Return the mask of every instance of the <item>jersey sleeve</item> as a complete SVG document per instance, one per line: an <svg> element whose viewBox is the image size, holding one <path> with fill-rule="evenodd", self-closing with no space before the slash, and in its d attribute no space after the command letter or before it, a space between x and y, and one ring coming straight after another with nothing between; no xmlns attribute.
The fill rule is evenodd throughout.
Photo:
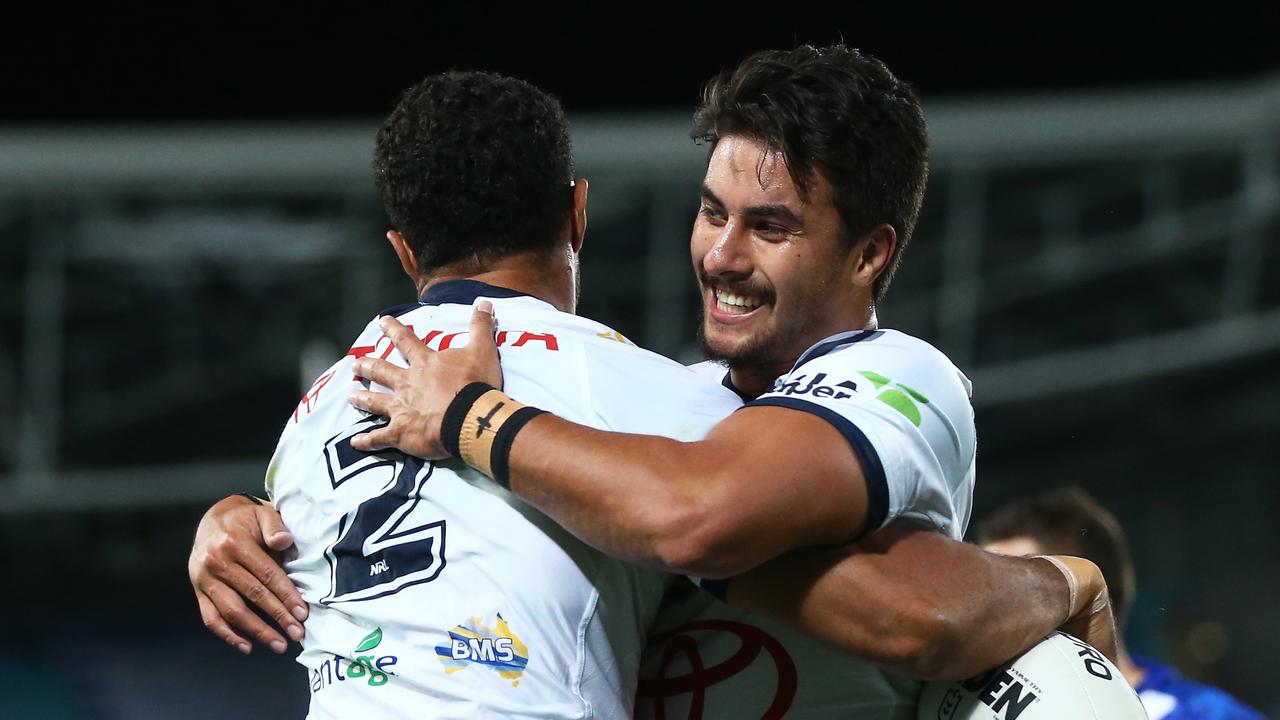
<svg viewBox="0 0 1280 720"><path fill-rule="evenodd" d="M915 522L960 538L967 525L973 478L974 443L973 420L967 389L957 370L939 353L913 353L894 346L877 348L848 348L807 362L779 380L771 390L746 406L773 406L809 413L825 420L844 436L861 464L868 491L868 530L875 530L898 518Z"/></svg>

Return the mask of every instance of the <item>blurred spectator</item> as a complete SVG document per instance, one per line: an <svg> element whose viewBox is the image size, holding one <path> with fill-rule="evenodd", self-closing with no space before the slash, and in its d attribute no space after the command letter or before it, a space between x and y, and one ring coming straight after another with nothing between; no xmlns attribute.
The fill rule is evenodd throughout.
<svg viewBox="0 0 1280 720"><path fill-rule="evenodd" d="M1264 720L1263 716L1221 690L1184 679L1172 667L1148 658L1130 655L1123 642L1123 632L1136 584L1135 575L1124 531L1114 516L1079 487L1069 487L1003 506L977 525L977 541L990 551L1014 555L1061 554L1085 557L1099 566L1109 586L1117 628L1121 635L1118 651L1118 666L1140 697L1152 720Z"/></svg>

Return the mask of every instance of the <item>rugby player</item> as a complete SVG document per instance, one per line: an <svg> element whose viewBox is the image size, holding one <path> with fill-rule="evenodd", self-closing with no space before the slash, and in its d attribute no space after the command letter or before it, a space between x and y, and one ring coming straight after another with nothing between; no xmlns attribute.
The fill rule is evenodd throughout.
<svg viewBox="0 0 1280 720"><path fill-rule="evenodd" d="M490 481L456 463L418 463L412 456L359 451L360 438L382 423L333 401L351 387L358 354L402 361L372 324L343 359L308 394L282 438L267 481L298 549L287 566L311 611L302 662L313 669L313 690L335 699L342 667L404 691L394 702L378 703L379 710L413 712L413 694L445 701L560 718L574 702L586 703L574 678L602 678L595 713L626 712L641 632L652 622L652 577L599 558ZM573 203L553 241L539 249L488 247L492 232L475 232L463 210L482 197L486 214L498 225L520 218L505 203L524 193L445 175L420 183L380 165L379 181L393 221L392 245L421 295L402 317L432 347L458 346L468 320L483 334L487 315L468 318L471 300L487 296L502 316L507 388L569 417L603 429L697 437L737 404L718 382L689 382L694 375L631 346L606 328L569 317L576 283L572 270L585 224L586 184L562 188ZM995 558L936 533L908 527L908 520L947 525L956 508L938 510L898 497L897 523L853 545L796 553L759 565L735 580L730 599L822 635L836 646L919 676L966 676L1009 657L1070 617L1085 629L1108 617L1095 569L1083 563L1068 569L1041 561ZM297 636L302 634L288 612L307 615L298 597L257 553L256 523L270 523L269 511L241 497L223 502L203 522L192 557L192 579L206 624L233 645L245 642L226 621L270 643L283 640L250 615L233 591L242 592ZM507 610L501 623L537 637L541 651L525 640L519 695L465 673L467 658L443 658L436 643L457 629L466 656L477 629L448 625L446 610L469 604L493 626L504 602L518 608L520 623ZM863 698L832 706L907 710L912 688L836 655L825 690ZM502 143L505 132L466 136L462 129L477 129L473 106L452 135L436 135L438 118L405 121L403 107L389 119L378 143L457 144L454 152L472 157L477 143ZM599 597L597 637L608 640L576 650L557 636L585 599ZM824 698L806 664L791 709L819 712ZM432 243L449 235L451 222L469 249L450 263L433 254ZM401 627L409 638L394 662L379 665L385 627ZM388 486L350 483L348 469L361 473L383 466ZM444 515L436 535L425 522L398 543L424 507ZM537 163L527 147L501 147L491 154ZM705 569L632 553L631 557L669 569ZM601 573L575 573L560 562L566 554ZM563 673L559 694L547 679L572 666L573 657L587 670ZM454 207L454 214L421 224L423 211ZM770 367L739 362L733 369L763 377ZM446 524L465 528L462 540L445 545ZM880 246L877 263L864 278L872 282L888 259ZM838 63L849 61L849 50L827 50ZM778 304L794 286L774 285ZM735 717L733 709L707 708L714 714ZM544 658L563 664L534 670ZM803 658L835 652L814 647ZM803 642L779 629L786 644ZM864 534L856 527L843 541Z"/></svg>
<svg viewBox="0 0 1280 720"><path fill-rule="evenodd" d="M976 450L968 381L940 352L917 338L877 326L875 307L885 294L918 215L927 173L925 122L915 95L881 63L842 47L759 53L708 85L692 133L711 147L691 242L692 260L703 296L702 342L708 356L728 363L723 382L749 401L699 442L607 432L522 405L519 393L503 394L490 314L476 315L484 330L455 355L431 352L389 317L382 327L411 362L408 370L368 356L357 362L358 372L394 390L396 394L357 390L352 403L390 422L354 441L365 450L393 447L420 457L461 457L598 549L648 567L715 580L730 602L747 609L767 608L788 585L731 579L798 548L846 544L896 521L960 539L969 519ZM892 686L873 667L842 664L825 647L767 629L785 643L801 678L791 716L821 707L849 715L890 716L911 706L912 689ZM767 699L753 693L773 678L742 675L741 681L721 684L715 699L731 715L749 716ZM708 605L689 615L760 626L750 616Z"/></svg>

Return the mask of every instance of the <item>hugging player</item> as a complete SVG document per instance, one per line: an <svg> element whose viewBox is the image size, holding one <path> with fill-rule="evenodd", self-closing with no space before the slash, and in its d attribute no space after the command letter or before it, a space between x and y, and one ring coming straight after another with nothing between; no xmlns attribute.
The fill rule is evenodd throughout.
<svg viewBox="0 0 1280 720"><path fill-rule="evenodd" d="M977 673L1029 647L1062 622L1105 649L1112 638L1101 578L1089 563L999 558L960 543L972 493L974 437L967 382L941 354L921 341L875 325L875 312L918 213L926 173L924 119L914 94L871 57L837 46L757 54L709 85L694 131L713 145L690 246L706 304L703 345L729 364L729 373L688 370L629 344L608 328L574 316L576 261L585 230L587 184L572 180L562 116L554 100L523 83L481 74L436 75L408 92L379 134L375 171L393 226L391 243L419 293L419 303L389 312L388 332L413 363L410 371L372 322L287 428L268 474L268 487L297 548L284 567L302 595L273 577L253 531L272 514L242 497L224 500L206 516L193 553L192 576L207 625L233 645L246 642L231 626L269 642L283 639L247 612L236 591L258 599L285 628L298 625L289 612L306 601L306 637L300 661L313 670L313 717L375 707L380 717L496 714L531 717L625 716L638 689L640 715L658 711L651 695L678 695L656 675L673 653L658 643L643 660L652 682L636 684L646 637L688 637L702 658L722 658L742 641L729 628L753 628L781 650L697 694L662 701L701 704L704 716L828 717L833 712L909 717L917 684L878 666L916 677L959 677ZM470 458L500 482L454 460L439 462L439 417L466 374L429 374L427 366L490 364L480 378L497 384L497 353L485 342L492 316L471 311L484 297L501 318L502 378L511 397L484 390L461 416L489 422L513 443ZM665 573L732 579L725 604ZM343 664L383 672L380 684L322 681ZM512 397L559 415L489 412ZM365 393L356 375L384 382L400 399ZM464 353L427 356L428 348L459 347L470 330ZM374 416L345 404L351 390ZM550 127L554 140L523 135Z"/></svg>

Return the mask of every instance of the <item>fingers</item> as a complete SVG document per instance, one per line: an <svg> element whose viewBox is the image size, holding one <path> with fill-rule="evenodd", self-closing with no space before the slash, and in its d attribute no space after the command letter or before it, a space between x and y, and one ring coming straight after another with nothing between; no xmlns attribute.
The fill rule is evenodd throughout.
<svg viewBox="0 0 1280 720"><path fill-rule="evenodd" d="M284 525L283 520L273 506L266 504L255 507L261 534L268 548L277 551L283 551L293 544L292 536Z"/></svg>
<svg viewBox="0 0 1280 720"><path fill-rule="evenodd" d="M298 622L305 621L309 613L307 605L281 566L264 553L253 553L246 558L247 566L253 574L280 602ZM286 549L293 544L292 537L285 528L279 515L273 508L264 505L257 509L263 536L268 546L277 551ZM293 624L287 617L278 617L277 622L296 640L300 639L302 627L298 626L299 632L296 637L289 627Z"/></svg>
<svg viewBox="0 0 1280 720"><path fill-rule="evenodd" d="M296 618L296 609L303 603L280 567L266 555L254 549L255 556L242 560L243 565L229 565L219 577L237 593L261 609L296 642L303 637L303 628Z"/></svg>
<svg viewBox="0 0 1280 720"><path fill-rule="evenodd" d="M374 430L356 435L351 438L351 444L354 449L364 452L372 452L389 448L393 448L397 446L399 434L398 430L393 430L389 425Z"/></svg>
<svg viewBox="0 0 1280 720"><path fill-rule="evenodd" d="M409 362L411 366L420 362L433 352L405 326L392 316L383 316L380 320L380 326L384 334L391 340L393 344Z"/></svg>
<svg viewBox="0 0 1280 720"><path fill-rule="evenodd" d="M228 644L244 654L248 655L251 651L251 644L232 630L222 618L213 604L201 591L197 590L196 594L199 610L204 626L211 632Z"/></svg>
<svg viewBox="0 0 1280 720"><path fill-rule="evenodd" d="M479 378L498 388L503 387L502 372L495 338L496 320L491 301L481 299L474 308L470 324L469 340L466 349L481 360L479 367L481 374Z"/></svg>
<svg viewBox="0 0 1280 720"><path fill-rule="evenodd" d="M222 620L240 633L253 638L262 644L269 647L279 655L286 651L287 645L283 638L247 607L241 598L234 590L220 583L203 584L199 589L213 605L216 613Z"/></svg>
<svg viewBox="0 0 1280 720"><path fill-rule="evenodd" d="M349 396L349 403L358 409L380 416L391 417L391 413L396 403L396 397L390 394L372 391L354 391Z"/></svg>
<svg viewBox="0 0 1280 720"><path fill-rule="evenodd" d="M485 352L491 351L496 352L495 335L495 317L492 304L489 300L480 300L474 308L470 324L468 345Z"/></svg>
<svg viewBox="0 0 1280 720"><path fill-rule="evenodd" d="M355 373L359 376L393 389L401 387L407 371L385 360L373 357L366 356L355 361L353 366ZM414 360L406 356L412 365ZM425 362L424 359L417 362Z"/></svg>

